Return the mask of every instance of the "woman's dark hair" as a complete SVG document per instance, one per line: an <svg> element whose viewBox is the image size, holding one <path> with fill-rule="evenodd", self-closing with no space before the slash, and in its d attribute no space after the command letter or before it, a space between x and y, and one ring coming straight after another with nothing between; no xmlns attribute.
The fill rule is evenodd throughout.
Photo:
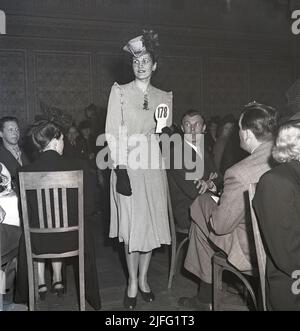
<svg viewBox="0 0 300 331"><path fill-rule="evenodd" d="M61 129L58 125L51 121L46 120L42 120L33 124L30 131L32 141L35 147L40 151L42 151L47 147L51 140L55 138L58 139L60 138L62 134L62 130Z"/></svg>
<svg viewBox="0 0 300 331"><path fill-rule="evenodd" d="M159 58L159 47L158 34L156 33L152 30L144 29L143 32L143 42L145 47L147 51L150 55L152 59L153 63L157 63Z"/></svg>
<svg viewBox="0 0 300 331"><path fill-rule="evenodd" d="M254 102L245 106L244 110L241 115L241 126L243 130L250 129L255 136L257 140L262 141L268 141L273 139L277 129L277 120L278 114L275 109L270 106Z"/></svg>

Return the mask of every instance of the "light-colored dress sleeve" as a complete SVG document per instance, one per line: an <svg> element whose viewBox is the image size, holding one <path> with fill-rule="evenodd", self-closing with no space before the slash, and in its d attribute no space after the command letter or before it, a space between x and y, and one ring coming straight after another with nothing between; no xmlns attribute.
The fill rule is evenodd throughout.
<svg viewBox="0 0 300 331"><path fill-rule="evenodd" d="M123 99L122 94L123 92L121 87L115 82L111 89L108 105L105 133L106 133L106 139L111 153L111 157L114 162L114 165L127 164L127 132L126 127L123 121L122 112L122 105Z"/></svg>
<svg viewBox="0 0 300 331"><path fill-rule="evenodd" d="M166 96L167 102L165 103L169 106L170 112L170 114L168 118L167 123L166 123L169 128L172 125L173 121L173 95L172 91L170 92L166 92Z"/></svg>

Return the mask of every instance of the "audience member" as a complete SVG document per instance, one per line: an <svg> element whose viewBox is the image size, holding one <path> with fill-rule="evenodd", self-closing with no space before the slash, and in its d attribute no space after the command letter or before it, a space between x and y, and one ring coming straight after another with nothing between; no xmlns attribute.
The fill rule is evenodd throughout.
<svg viewBox="0 0 300 331"><path fill-rule="evenodd" d="M84 159L89 160L91 165L95 167L96 147L96 138L92 134L90 125L90 121L86 120L85 120L81 122L80 121L79 128L80 136L82 139L83 146L82 155Z"/></svg>
<svg viewBox="0 0 300 331"><path fill-rule="evenodd" d="M74 125L73 125L67 130L66 137L64 137L64 146L63 155L67 157L75 158L79 159L83 159L87 156L87 151L86 146L83 140L80 136L76 126Z"/></svg>
<svg viewBox="0 0 300 331"><path fill-rule="evenodd" d="M0 162L4 164L10 173L12 180L12 184L15 188L16 180L16 171L18 167L28 164L29 162L27 157L20 147L19 144L20 136L20 132L17 118L9 116L5 116L0 119L0 136L2 139L3 144L0 147Z"/></svg>
<svg viewBox="0 0 300 331"><path fill-rule="evenodd" d="M229 262L242 272L253 273L253 255L256 251L252 245L253 239L249 239L250 216L246 196L250 183L257 182L262 174L270 169L270 163L271 149L273 145L273 136L277 123L276 113L273 108L261 104L251 103L244 108L239 120L241 147L252 154L227 170L224 179L224 190L218 205L208 193L198 197L191 206L191 214L192 220L190 232L190 240L187 255L185 261L185 268L201 280L198 294L191 298L184 297L179 299L178 305L206 309L211 308L212 294L212 257L217 250L221 250L227 254Z"/></svg>
<svg viewBox="0 0 300 331"><path fill-rule="evenodd" d="M280 164L262 176L257 187L253 203L256 212L267 254L266 269L266 294L267 308L270 310L300 310L299 281L300 259L300 185L300 113L298 113L298 120L292 120L287 122L280 127L277 139L272 153L275 160Z"/></svg>
<svg viewBox="0 0 300 331"><path fill-rule="evenodd" d="M69 159L62 156L64 146L63 135L59 127L52 122L44 120L33 125L32 132L32 138L35 145L40 152L40 157L30 165L24 166L17 171L22 172L35 172L83 170L84 180L84 206L85 218L84 222L85 270L86 280L85 284L86 290L86 296L92 306L96 309L100 309L100 302L98 286L97 273L95 262L93 239L89 226L89 219L93 211L93 200L94 196L93 181L90 175L87 167L83 161L74 159ZM76 239L72 233L58 232L54 234L45 236L37 233L31 236L31 242L34 252L38 254L45 252L59 253L68 250L72 250L76 249ZM20 244L16 290L16 302L25 303L28 299L28 288L26 255L24 238L22 235ZM64 285L62 281L61 269L62 261L52 261L53 273L51 289L60 296L64 291ZM32 227L39 227L39 214L37 206L37 195L33 192L28 192L28 199L29 203L28 206L30 218L29 222ZM77 225L77 203L76 192L71 190L67 192L68 207L68 219L70 225ZM42 261L38 263L38 291L41 299L45 298L46 293L48 289L45 278L45 263ZM50 202L53 208L53 201L51 197Z"/></svg>
<svg viewBox="0 0 300 331"><path fill-rule="evenodd" d="M209 175L216 173L216 168L213 160L207 151L196 144L201 141L196 139L196 135L202 135L205 131L205 125L203 117L197 110L189 110L182 116L181 129L184 135L178 142L176 141L174 146L171 150L170 161L170 168L167 172L171 198L175 220L178 227L182 229L189 229L191 221L190 218L189 207L199 194L203 194L208 190L218 191L215 183L218 183L217 179L212 180ZM202 181L199 182L200 186L198 189L193 180L187 179L187 173L194 173L198 164L204 157L204 174L202 178L196 177ZM187 160L188 156L192 156L196 166L192 169L187 169L188 164ZM179 155L182 157L181 162L182 167L178 169L174 163L174 158Z"/></svg>
<svg viewBox="0 0 300 331"><path fill-rule="evenodd" d="M217 134L219 122L219 117L217 116L215 116L211 118L207 125L207 130L205 138L205 145L206 151L208 151L212 156L213 154L213 149L217 138Z"/></svg>
<svg viewBox="0 0 300 331"><path fill-rule="evenodd" d="M221 163L224 152L225 147L232 133L234 125L235 120L233 116L232 115L228 115L223 118L222 118L220 123L219 125L217 138L214 145L213 151L214 159L217 169L220 170Z"/></svg>
<svg viewBox="0 0 300 331"><path fill-rule="evenodd" d="M85 114L86 120L88 120L90 124L91 134L95 137L96 137L100 134L104 134L105 132L105 123L106 117L105 112L102 108L100 112L95 104L91 103L90 105L85 108Z"/></svg>

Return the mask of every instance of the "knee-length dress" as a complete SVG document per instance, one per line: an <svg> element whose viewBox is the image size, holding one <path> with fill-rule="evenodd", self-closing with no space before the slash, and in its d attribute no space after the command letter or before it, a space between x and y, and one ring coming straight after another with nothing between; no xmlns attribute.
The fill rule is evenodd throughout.
<svg viewBox="0 0 300 331"><path fill-rule="evenodd" d="M161 104L167 104L170 110L170 115L166 125L172 124L172 92L166 92L149 85L147 92L147 110L143 109L145 98L144 93L133 82L121 86L115 83L112 87L109 99L106 126L106 136L113 160L115 165L124 164L124 157L128 162L127 169L132 190L132 196L125 196L116 192L116 174L112 170L111 177L111 207L110 238L118 237L120 242L124 242L129 248L129 252L137 251L147 252L164 244L171 244L167 204L167 180L165 170L157 165L161 159L158 136L155 132L156 123L154 115L157 106ZM123 147L127 148L126 155L117 152ZM148 167L150 163L154 165L154 169ZM138 164L130 161L136 160Z"/></svg>

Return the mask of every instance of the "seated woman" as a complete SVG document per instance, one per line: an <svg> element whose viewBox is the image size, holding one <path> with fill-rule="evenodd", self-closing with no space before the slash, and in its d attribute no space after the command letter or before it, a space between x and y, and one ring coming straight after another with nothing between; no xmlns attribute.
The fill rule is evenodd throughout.
<svg viewBox="0 0 300 331"><path fill-rule="evenodd" d="M63 155L67 157L83 159L84 147L84 146L81 139L77 139L79 138L79 133L77 128L74 124L67 129L66 135L64 139L64 146Z"/></svg>
<svg viewBox="0 0 300 331"><path fill-rule="evenodd" d="M96 309L100 309L100 300L98 286L97 273L95 262L93 239L88 226L89 224L88 219L92 212L94 190L89 171L84 161L76 159L69 159L62 156L64 147L63 135L59 127L51 121L42 121L33 125L31 133L33 142L40 152L40 157L32 163L19 169L19 172L33 172L83 170L84 182L84 201L85 223L84 235L85 253L86 295L92 306ZM57 233L46 236L37 233L32 236L32 248L37 253L42 253L50 250L54 253L58 253L73 249L76 244L76 240L73 233ZM23 245L19 253L19 265L17 277L16 292L16 302L26 302L28 297L27 270L23 267L26 260L24 238L22 237L20 245ZM53 274L52 285L52 290L60 296L64 290L61 273L62 261L52 261ZM28 207L30 222L32 227L38 227L39 222L36 193L29 192L28 197ZM68 199L68 212L69 224L73 225L77 224L77 218L76 211L77 201L75 192L71 190L67 191ZM38 262L38 280L40 297L44 299L48 288L45 281L45 266L44 262Z"/></svg>
<svg viewBox="0 0 300 331"><path fill-rule="evenodd" d="M262 176L257 187L253 203L258 219L267 255L266 268L266 294L267 308L270 310L300 310L300 297L298 293L297 283L297 279L300 268L300 155L300 120L296 121L288 121L280 127L277 139L273 151L273 158L281 164L274 168Z"/></svg>

